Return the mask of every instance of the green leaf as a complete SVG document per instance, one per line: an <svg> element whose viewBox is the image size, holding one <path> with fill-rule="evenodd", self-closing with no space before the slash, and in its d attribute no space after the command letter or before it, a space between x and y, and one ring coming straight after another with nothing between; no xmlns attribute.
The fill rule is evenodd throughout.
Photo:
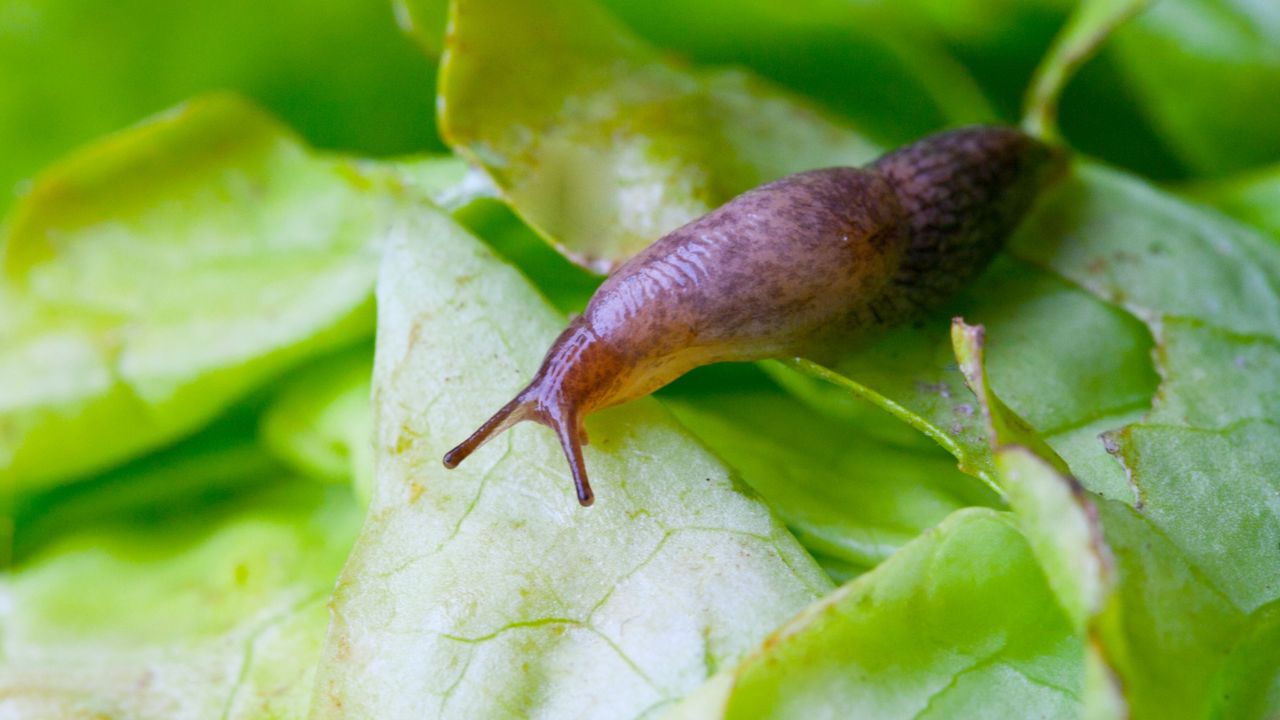
<svg viewBox="0 0 1280 720"><path fill-rule="evenodd" d="M1149 6L1153 0L1087 0L1079 3L1039 65L1027 96L1027 104L1024 126L1036 136L1058 139L1057 110L1060 95L1073 74L1088 60L1116 29Z"/></svg>
<svg viewBox="0 0 1280 720"><path fill-rule="evenodd" d="M371 497L373 467L371 390L372 348L362 345L337 355L325 358L293 375L285 382L260 419L262 441L273 454L302 474L326 482L353 482L357 497L366 505Z"/></svg>
<svg viewBox="0 0 1280 720"><path fill-rule="evenodd" d="M745 481L769 503L796 536L834 578L847 579L850 574L871 569L916 536L962 506L996 504L996 497L980 484L956 471L952 458L936 448L904 446L867 435L861 421L826 418L775 388L737 389L662 398L678 419L739 473ZM867 424L895 424L892 417L867 418Z"/></svg>
<svg viewBox="0 0 1280 720"><path fill-rule="evenodd" d="M740 71L691 71L665 60L588 0L521 1L496 4L459 0L452 6L451 51L445 56L441 73L442 132L453 147L486 169L520 216L577 262L600 271L608 270L657 238L745 190L785 174L814 167L867 162L877 149L852 130L798 99Z"/></svg>
<svg viewBox="0 0 1280 720"><path fill-rule="evenodd" d="M1275 292L1280 271L1280 247L1255 231L1162 192L1133 177L1092 165L1081 165L1079 174L1067 180L1013 240L1013 254L1052 272L1153 325L1163 317L1173 316L1206 322L1236 333L1280 336L1280 295Z"/></svg>
<svg viewBox="0 0 1280 720"><path fill-rule="evenodd" d="M829 0L805 0L785 6L766 0L731 2L724 0L604 0L600 3L648 42L699 64L740 66L803 95L848 118L879 142L900 143L945 125L990 120L994 113L966 70L929 32L913 29L910 22L884 9ZM430 57L439 57L446 47L447 0L393 0L407 31Z"/></svg>
<svg viewBox="0 0 1280 720"><path fill-rule="evenodd" d="M368 335L372 328L372 289L382 240L388 230L386 198L398 191L392 178L363 174L347 162L314 156L273 120L232 96L207 97L84 149L42 175L28 198L16 209L0 250L0 475L21 488L44 486L108 466L192 431L248 391L305 358Z"/></svg>
<svg viewBox="0 0 1280 720"><path fill-rule="evenodd" d="M1144 112L1167 145L1196 173L1214 175L1280 160L1280 135L1273 130L1280 125L1280 105L1274 101L1280 91L1280 16L1271 4L1237 0L1163 0L1116 33L1108 50L1127 82L1127 100Z"/></svg>
<svg viewBox="0 0 1280 720"><path fill-rule="evenodd" d="M1157 381L1149 363L1150 335L1140 322L1041 269L1007 257L997 261L963 296L921 325L893 331L864 350L843 357L828 369L804 361L798 368L879 404L933 438L957 457L962 469L994 483L987 429L953 355L946 315L955 314L985 325L990 342L988 362L993 390L1067 461L1073 472L1089 487L1111 497L1131 494L1123 475L1096 438L1101 431L1119 427L1146 409ZM807 397L823 392L791 380Z"/></svg>
<svg viewBox="0 0 1280 720"><path fill-rule="evenodd" d="M986 509L967 509L956 513L903 548L884 563L811 606L779 629L739 666L714 678L669 716L676 718L778 718L830 716L836 708L841 716L888 718L1000 717L1071 717L1081 710L1083 646L1053 598L1030 547L1008 516Z"/></svg>
<svg viewBox="0 0 1280 720"><path fill-rule="evenodd" d="M954 309L988 326L989 384L1004 403L1061 454L1084 486L1110 500L1098 503L1106 540L1116 556L1117 593L1095 624L1134 714L1177 717L1213 709L1265 705L1267 682L1255 694L1227 696L1223 688L1240 687L1226 658L1241 658L1232 648L1266 632L1278 591L1272 570L1280 564L1280 515L1274 505L1280 466L1274 383L1280 325L1280 247L1252 231L1112 171L1085 164L1049 196L1012 242L1011 253L1026 271L1007 276L998 263ZM814 371L884 405L939 438L970 470L996 477L981 444L983 429L972 413L956 413L966 397L928 324L903 331L837 365L841 373L814 367ZM1234 660L1256 678L1280 674L1280 656ZM1064 301L1036 302L1039 292L1010 292L1019 287L1061 287ZM1146 396L1154 381L1147 354L1153 336L1151 357L1162 381L1149 412ZM1027 499L1052 508L1047 495ZM1121 465L1100 455L1104 447Z"/></svg>
<svg viewBox="0 0 1280 720"><path fill-rule="evenodd" d="M327 617L325 599L356 532L360 515L348 492L299 482L268 483L260 476L252 484L258 487L230 502L159 511L160 519L76 530L0 578L0 599L4 607L4 633L0 637L0 713L10 717L69 718L99 717L162 718L186 717L301 718L306 715Z"/></svg>
<svg viewBox="0 0 1280 720"><path fill-rule="evenodd" d="M995 114L966 70L931 33L917 30L893 8L831 0L801 0L783 5L771 0L604 0L603 4L653 45L678 52L698 64L743 66L758 75L804 95L847 118L879 143L898 144L948 125L990 121Z"/></svg>
<svg viewBox="0 0 1280 720"><path fill-rule="evenodd" d="M991 390L984 361L984 328L969 326L957 319L953 324L952 339L961 370L981 409L980 413L988 427L997 478L1060 603L1077 632L1082 632L1101 608L1112 584L1110 555L1097 520L1097 510L1092 499L1049 446Z"/></svg>
<svg viewBox="0 0 1280 720"><path fill-rule="evenodd" d="M1101 637L1119 677L1132 716L1183 718L1211 716L1236 717L1220 710L1237 703L1245 705L1256 690L1232 699L1220 693L1215 685L1234 684L1224 663L1241 640L1245 623L1242 615L1187 562L1180 548L1139 511L1117 500L1102 500L1098 503L1108 545L1112 550L1118 583L1115 600L1099 620ZM1275 655L1264 654L1257 658L1258 665L1275 674Z"/></svg>
<svg viewBox="0 0 1280 720"><path fill-rule="evenodd" d="M586 457L598 499L592 508L579 508L558 443L547 429L529 424L515 428L450 472L439 458L525 383L563 322L517 273L440 212L407 209L384 262L378 293L379 328L374 379L377 478L368 520L339 581L315 707L316 717L378 716L637 715L678 699L719 667L735 661L776 625L830 588L828 580L771 513L650 399L591 416Z"/></svg>
<svg viewBox="0 0 1280 720"><path fill-rule="evenodd" d="M256 99L318 146L381 154L403 153L441 146L435 135L432 98L434 69L397 30L388 4L361 0L330 0L321 5L303 0L188 0L179 4L164 0L122 0L107 7L91 0L6 0L0 7L0 151L0 218L15 198L16 185L72 149L198 94L231 89Z"/></svg>
<svg viewBox="0 0 1280 720"><path fill-rule="evenodd" d="M1117 558L1118 605L1104 620L1105 636L1135 714L1175 717L1265 703L1265 694L1227 695L1224 688L1238 686L1226 658L1240 656L1231 650L1265 628L1270 607L1280 596L1273 570L1280 562L1280 512L1275 508L1280 431L1267 397L1273 396L1280 324L1280 247L1249 229L1154 190L1131 178L1097 168L1087 168L1030 222L1013 251L1145 319L1157 343L1153 357L1162 381L1149 415L1107 436L1108 449L1121 461L1135 493L1132 509L1110 502L1100 505L1107 539ZM1265 653L1250 659L1252 677L1280 675L1280 653Z"/></svg>
<svg viewBox="0 0 1280 720"><path fill-rule="evenodd" d="M1113 600L1115 583L1113 558L1103 533L1094 499L1069 472L1063 460L991 390L985 363L985 333L981 326L973 327L956 318L952 326L952 340L964 379L978 400L989 434L996 476L1023 533L1045 573L1050 588L1072 624L1075 634L1085 638L1084 715L1090 718L1127 718L1127 705L1099 629L1103 609Z"/></svg>
<svg viewBox="0 0 1280 720"><path fill-rule="evenodd" d="M1190 191L1194 198L1210 203L1228 214L1267 232L1274 238L1280 239L1280 165L1273 165L1242 176L1194 188Z"/></svg>
<svg viewBox="0 0 1280 720"><path fill-rule="evenodd" d="M62 485L11 494L13 529L12 557L6 557L0 567L24 563L33 553L63 537L91 529L126 524L148 525L160 518L186 513L199 514L206 505L222 503L240 493L252 492L252 485L287 474L287 470L257 443L256 422L261 409L252 400L232 408L194 436L110 470Z"/></svg>
<svg viewBox="0 0 1280 720"><path fill-rule="evenodd" d="M1160 327L1158 360L1165 379L1151 414L1141 422L1112 435L1110 440L1138 490L1142 514L1178 547L1195 572L1246 614L1280 598L1273 569L1280 563L1280 512L1273 500L1280 491L1280 413L1277 409L1276 369L1280 367L1280 343L1273 337L1239 336L1196 321L1168 317Z"/></svg>
<svg viewBox="0 0 1280 720"><path fill-rule="evenodd" d="M1114 600L1115 577L1113 555L1106 541L1094 498L1072 476L1061 473L1054 465L1025 447L1013 445L996 449L995 463L998 475L1020 527L1042 568L1057 601L1071 622L1074 632L1085 640L1085 664L1082 670L1084 716L1091 718L1127 718L1128 709L1123 682L1119 678L1111 655L1117 652L1102 639L1103 612Z"/></svg>

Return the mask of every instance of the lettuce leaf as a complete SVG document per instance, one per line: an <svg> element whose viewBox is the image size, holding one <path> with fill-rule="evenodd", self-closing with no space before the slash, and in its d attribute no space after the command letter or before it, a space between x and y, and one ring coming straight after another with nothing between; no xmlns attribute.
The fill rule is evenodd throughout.
<svg viewBox="0 0 1280 720"><path fill-rule="evenodd" d="M977 481L956 471L953 459L936 447L922 447L869 436L858 420L832 418L816 412L775 387L745 388L740 385L717 392L702 392L662 397L678 419L741 475L779 515L804 546L835 579L842 580L876 566L909 541L954 511L966 506L998 504L997 497ZM896 422L887 415L865 423L891 426Z"/></svg>
<svg viewBox="0 0 1280 720"><path fill-rule="evenodd" d="M277 457L299 473L324 482L353 482L356 496L366 505L371 495L373 469L371 389L372 349L362 345L319 361L295 373L285 381L260 419L262 443Z"/></svg>
<svg viewBox="0 0 1280 720"><path fill-rule="evenodd" d="M76 529L0 578L0 658L0 713L7 717L72 718L96 717L165 718L304 718L327 620L326 598L358 527L359 512L346 489L293 481L278 475L247 479L233 500L167 507L157 502L148 521L130 514L109 525ZM188 467L168 471L171 484L192 485Z"/></svg>
<svg viewBox="0 0 1280 720"><path fill-rule="evenodd" d="M1205 184L1189 189L1192 197L1216 206L1223 211L1270 234L1274 238L1280 239L1280 165L1272 165L1255 171L1214 183Z"/></svg>
<svg viewBox="0 0 1280 720"><path fill-rule="evenodd" d="M578 507L558 443L544 427L515 427L451 472L440 466L440 456L521 386L564 321L514 271L442 213L421 208L406 212L386 256L378 292L379 331L374 379L376 479L368 520L340 578L313 713L315 717L497 716L538 714L631 717L672 703L720 667L735 661L779 623L830 588L828 580L772 513L649 399L589 418L591 444L586 450L598 501L589 510Z"/></svg>
<svg viewBox="0 0 1280 720"><path fill-rule="evenodd" d="M521 1L496 4L458 0L451 7L450 51L443 58L440 83L442 133L453 148L486 169L520 216L577 262L604 272L659 237L747 189L790 172L835 164L861 164L876 155L877 147L840 122L804 102L741 71L694 71L667 61L588 0Z"/></svg>
<svg viewBox="0 0 1280 720"><path fill-rule="evenodd" d="M350 162L313 155L273 119L233 95L208 96L80 151L44 173L12 217L0 252L0 479L19 491L40 488L114 464L193 431L249 391L303 359L370 335L373 326L372 289L386 224L387 197L398 191L393 178L363 172Z"/></svg>
<svg viewBox="0 0 1280 720"><path fill-rule="evenodd" d="M1270 398L1279 314L1275 313L1280 248L1254 232L1113 171L1083 164L1073 177L1048 198L1014 240L1010 253L1107 303L1140 320L1154 339L1151 356L1161 381L1150 410L1126 419L1127 402L1119 413L1083 414L1090 402L1104 410L1116 393L1109 384L1071 383L1082 403L1053 403L1050 407L1077 408L1088 442L1063 443L1035 410L1055 383L1135 346L1094 323L1089 353L1077 355L1060 343L1071 323L1044 322L1035 333L999 338L1000 317L967 308L964 315L988 323L990 386L1062 455L1081 484L1104 498L1097 503L1106 541L1116 556L1117 597L1097 623L1133 713L1177 716L1265 705L1265 688L1243 693L1227 659L1239 643L1254 643L1271 631L1270 608L1277 600L1273 569L1280 561L1280 515L1274 508L1277 432ZM961 403L932 385L911 385L861 372L857 377L872 389L859 391L878 398L937 431L951 447L977 454L974 425L962 435L934 420ZM938 367L939 343L926 343L913 354L897 355L898 367ZM1276 677L1280 656L1252 655L1247 668L1252 677ZM1018 382L1018 353L1044 382ZM1099 453L1105 451L1121 461L1102 474ZM1035 311L1035 303L1009 305L1015 316ZM1026 346L1028 342L1059 350L1052 358ZM1011 359L1008 371L996 362L1001 344ZM1089 463L1072 458L1083 447L1096 458ZM865 367L878 351L870 360L846 360L840 367Z"/></svg>
<svg viewBox="0 0 1280 720"><path fill-rule="evenodd" d="M768 0L743 2L718 0L605 0L602 4L648 43L700 64L742 66L763 77L813 99L850 120L880 143L898 143L948 124L989 120L994 113L965 68L947 53L931 32L915 30L908 15L883 8L826 0L806 0L783 7ZM447 47L448 0L393 0L407 30L429 57L438 58Z"/></svg>
<svg viewBox="0 0 1280 720"><path fill-rule="evenodd" d="M1050 590L1029 544L1007 514L977 508L960 510L901 549L881 565L817 602L778 630L739 666L716 677L682 703L668 718L784 718L842 716L889 718L936 718L982 716L1073 717L1081 712L1083 646Z"/></svg>

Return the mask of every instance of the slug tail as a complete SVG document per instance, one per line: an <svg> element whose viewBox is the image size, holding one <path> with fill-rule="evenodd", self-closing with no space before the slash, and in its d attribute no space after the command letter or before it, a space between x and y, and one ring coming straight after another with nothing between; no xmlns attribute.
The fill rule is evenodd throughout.
<svg viewBox="0 0 1280 720"><path fill-rule="evenodd" d="M501 408L466 439L443 456L443 462L446 468L453 469L464 460L488 441L512 426L528 418L529 404L522 393Z"/></svg>

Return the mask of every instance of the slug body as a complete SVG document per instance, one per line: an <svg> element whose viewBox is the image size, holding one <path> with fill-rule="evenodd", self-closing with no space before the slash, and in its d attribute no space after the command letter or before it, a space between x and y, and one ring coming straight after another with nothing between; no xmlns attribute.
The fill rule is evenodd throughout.
<svg viewBox="0 0 1280 720"><path fill-rule="evenodd" d="M875 331L915 318L953 295L985 267L1062 164L1060 153L1017 130L978 126L935 135L888 154L866 168L831 168L795 174L746 192L711 213L668 234L626 262L599 287L586 308L555 341L530 384L443 459L447 467L454 467L483 443L517 422L530 419L555 429L569 462L580 503L588 506L593 500L580 447L587 442L582 420L591 412L647 395L695 367L709 363L789 356L822 356Z"/></svg>

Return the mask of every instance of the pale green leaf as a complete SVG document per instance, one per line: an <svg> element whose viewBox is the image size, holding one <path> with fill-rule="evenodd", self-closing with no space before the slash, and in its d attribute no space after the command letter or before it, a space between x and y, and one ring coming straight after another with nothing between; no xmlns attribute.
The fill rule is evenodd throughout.
<svg viewBox="0 0 1280 720"><path fill-rule="evenodd" d="M0 288L0 476L22 489L43 486L113 464L196 429L246 392L305 358L372 333L372 288L387 221L387 198L398 191L390 178L363 174L347 162L313 155L275 121L241 100L221 95L204 98L79 151L45 173L15 213L4 239Z"/></svg>
<svg viewBox="0 0 1280 720"><path fill-rule="evenodd" d="M996 504L996 497L980 483L956 471L952 458L937 448L906 446L868 435L860 421L825 417L775 389L736 387L713 393L695 393L664 397L664 403L674 411L679 420L738 472L773 508L802 543L836 579L845 580L851 573L869 570L926 529L963 506ZM871 425L896 425L888 415L866 421Z"/></svg>
<svg viewBox="0 0 1280 720"><path fill-rule="evenodd" d="M768 0L604 0L600 3L650 44L701 65L738 65L809 98L849 119L879 142L901 142L946 125L990 120L995 114L964 66L955 60L929 30L915 28L917 23L892 7L848 3L841 0L802 0L784 5ZM405 29L430 57L439 57L446 48L447 0L394 0L394 5Z"/></svg>
<svg viewBox="0 0 1280 720"><path fill-rule="evenodd" d="M407 212L386 257L378 290L379 326L374 383L377 474L369 519L339 581L314 710L314 717L635 716L678 699L723 665L736 661L771 629L831 586L775 516L649 399L590 417L586 459L596 492L595 506L579 508L559 445L546 427L517 426L450 472L439 458L521 387L564 322L518 274L444 215L424 208Z"/></svg>
<svg viewBox="0 0 1280 720"><path fill-rule="evenodd" d="M985 349L983 329L955 320L951 337L963 376L978 401L994 453L995 476L1045 573L1049 583L1077 633L1083 632L1102 607L1112 587L1110 551L1105 544L1093 500L1068 470L1065 464L1042 439L991 390L984 359Z"/></svg>
<svg viewBox="0 0 1280 720"><path fill-rule="evenodd" d="M327 619L325 599L355 534L360 516L349 494L341 489L261 477L238 500L170 513L158 507L159 519L75 530L0 578L0 651L0 716L49 720L110 717L163 720L210 718L305 718Z"/></svg>
<svg viewBox="0 0 1280 720"><path fill-rule="evenodd" d="M669 714L667 718L778 718L821 717L928 718L973 717L1070 717L1080 714L1084 649L1053 597L1030 547L1008 516L984 508L959 511L900 550L887 561L813 605L778 630L742 663L712 680Z"/></svg>
<svg viewBox="0 0 1280 720"><path fill-rule="evenodd" d="M367 504L371 494L373 468L371 390L372 348L362 345L340 354L325 358L293 375L285 382L260 419L262 442L278 457L303 474L327 482L353 482L358 499Z"/></svg>

